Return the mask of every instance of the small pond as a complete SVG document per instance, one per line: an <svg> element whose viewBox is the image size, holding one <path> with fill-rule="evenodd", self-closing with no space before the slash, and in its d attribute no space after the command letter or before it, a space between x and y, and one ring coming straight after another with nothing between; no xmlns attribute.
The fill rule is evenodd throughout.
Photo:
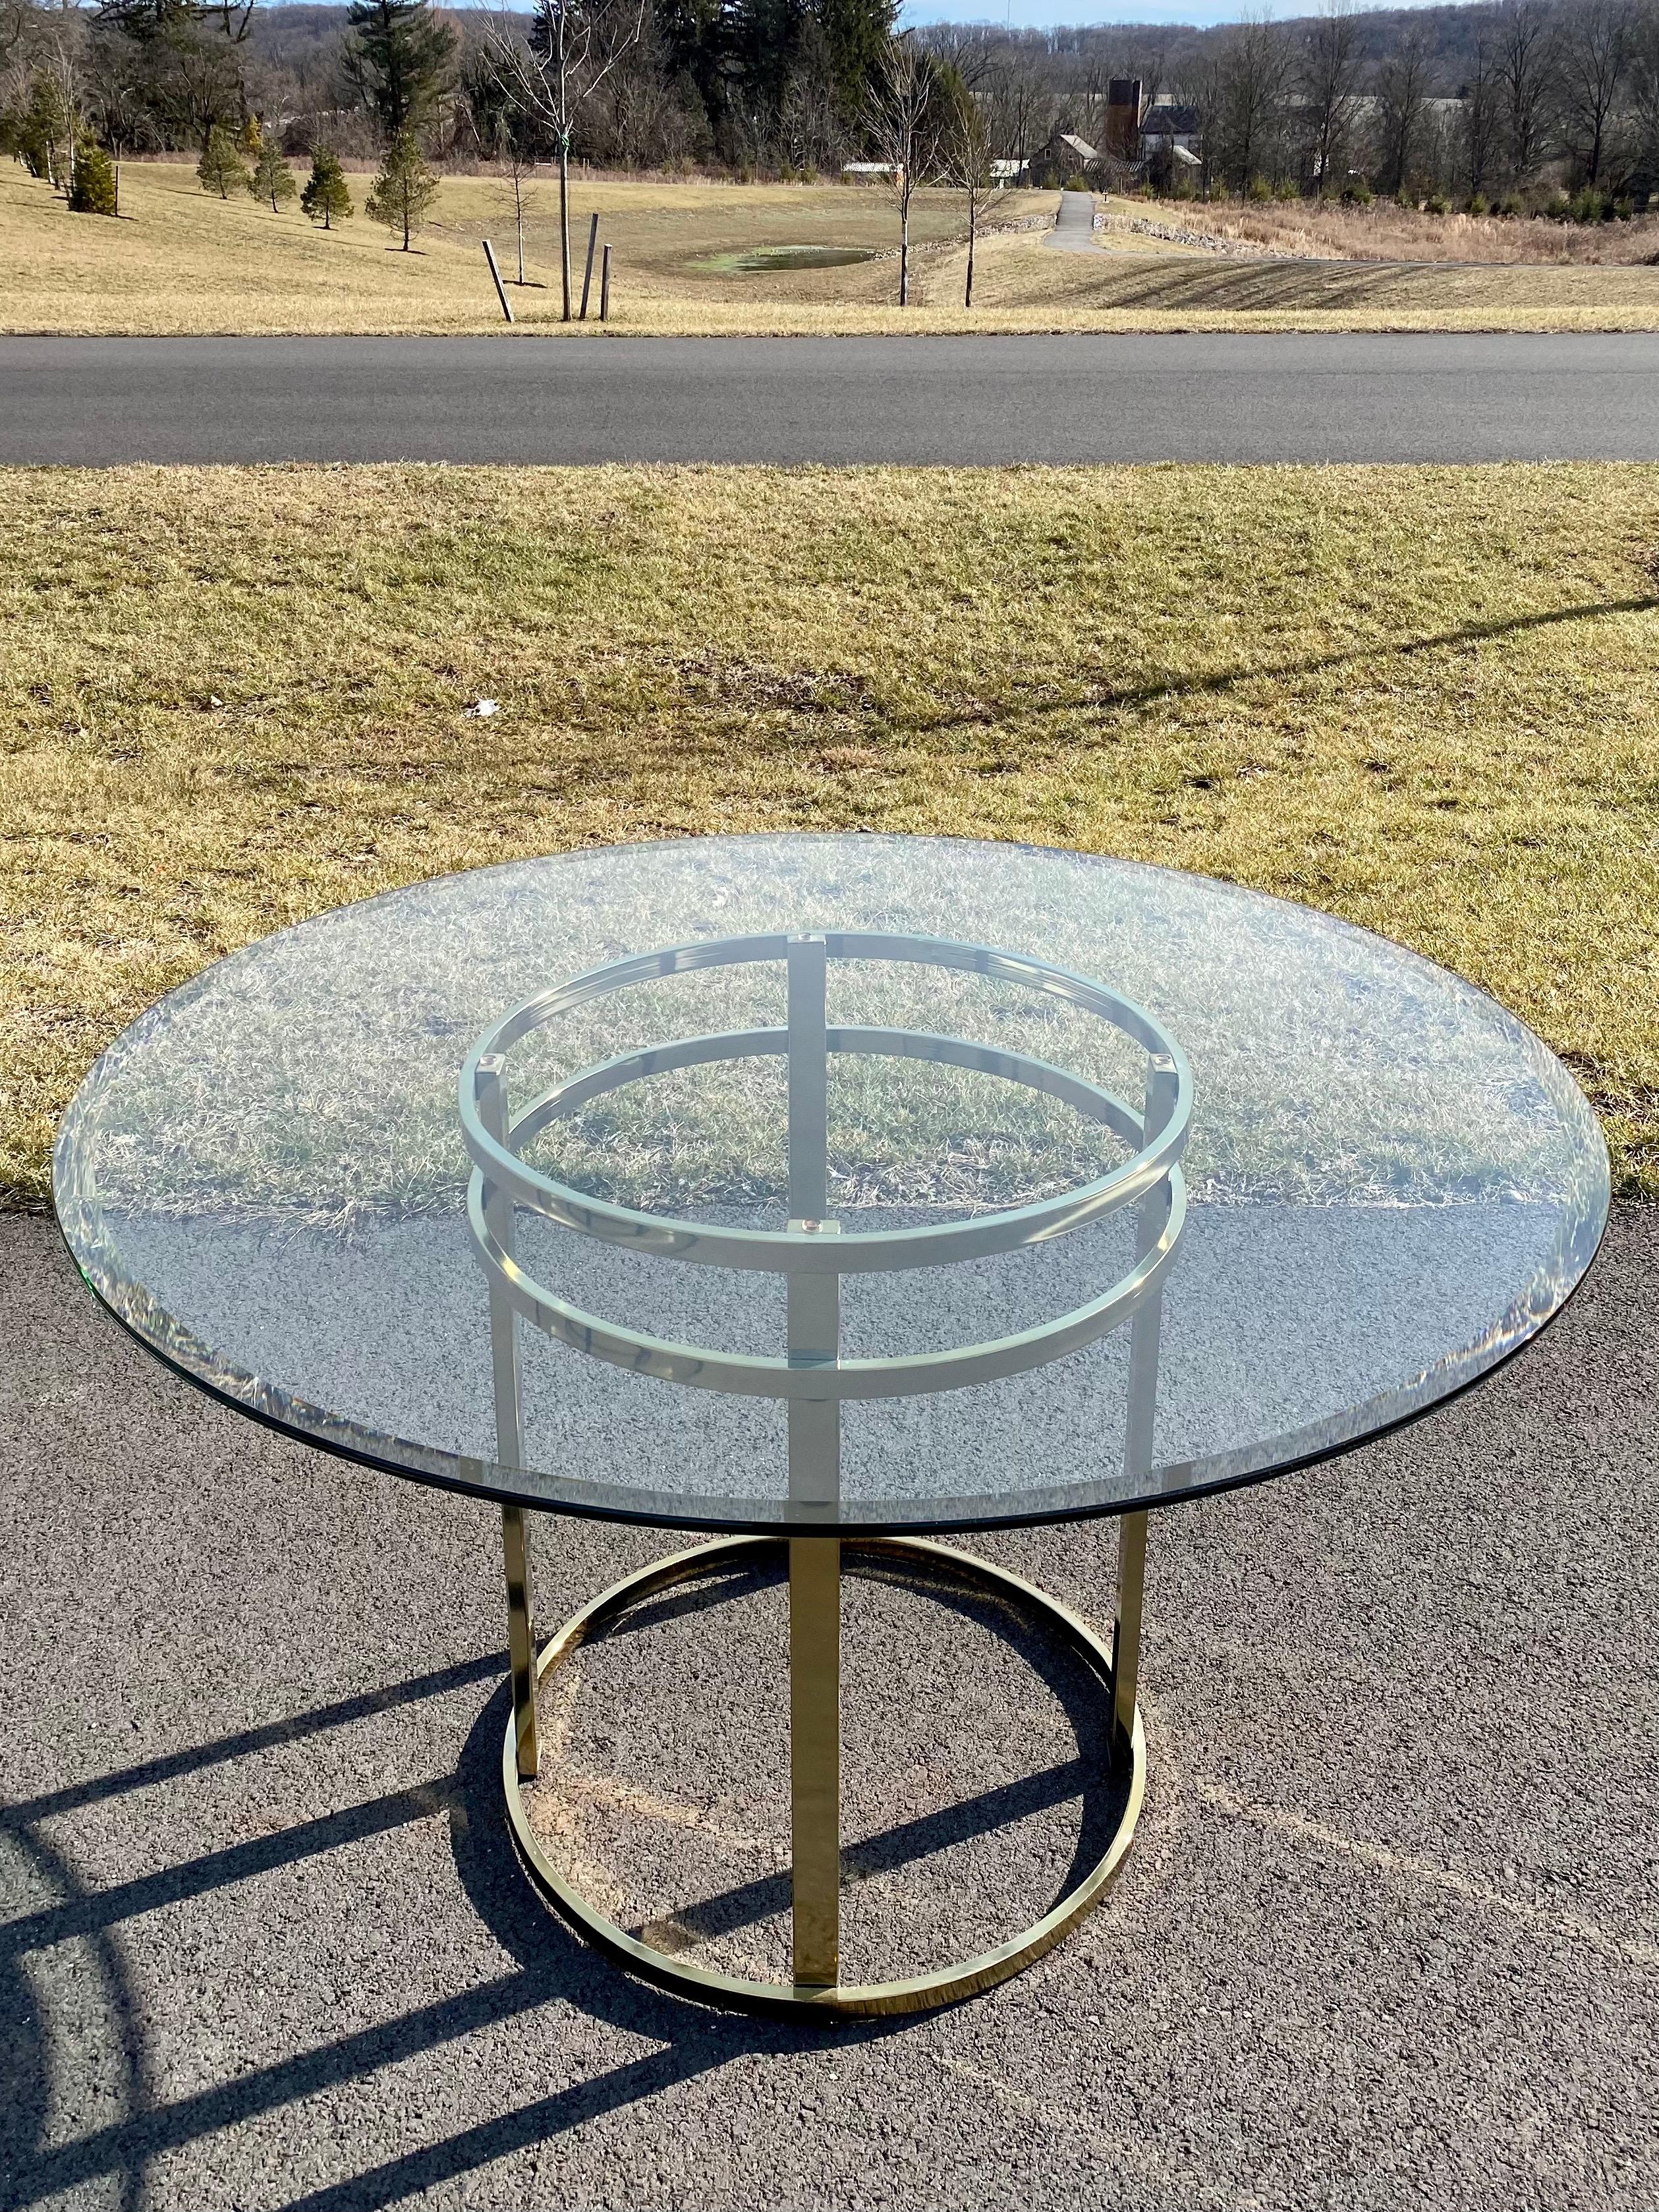
<svg viewBox="0 0 1659 2212"><path fill-rule="evenodd" d="M705 273L726 274L820 269L859 264L875 258L876 247L825 245L780 245L756 246L702 259L690 265Z"/></svg>

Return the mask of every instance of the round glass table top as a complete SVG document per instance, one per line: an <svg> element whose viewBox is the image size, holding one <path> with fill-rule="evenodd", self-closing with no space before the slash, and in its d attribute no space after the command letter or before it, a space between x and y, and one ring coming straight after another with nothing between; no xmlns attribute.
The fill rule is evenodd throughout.
<svg viewBox="0 0 1659 2212"><path fill-rule="evenodd" d="M709 838L577 852L427 883L323 915L226 957L136 1021L89 1072L58 1132L53 1186L64 1237L86 1280L118 1319L180 1373L243 1410L312 1443L416 1479L556 1509L695 1528L948 1528L1120 1510L1255 1480L1346 1449L1466 1387L1546 1325L1584 1275L1606 1224L1608 1160L1591 1109L1562 1064L1495 1001L1419 957L1322 915L1211 880L1070 852L865 835Z"/></svg>

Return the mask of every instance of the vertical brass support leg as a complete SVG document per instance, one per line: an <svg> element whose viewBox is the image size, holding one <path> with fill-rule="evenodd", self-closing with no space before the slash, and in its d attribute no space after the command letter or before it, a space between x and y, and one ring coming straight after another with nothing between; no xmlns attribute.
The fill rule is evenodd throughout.
<svg viewBox="0 0 1659 2212"><path fill-rule="evenodd" d="M799 1986L835 1987L839 1978L840 1543L832 1538L805 1538L789 1543L792 1833L794 1982Z"/></svg>
<svg viewBox="0 0 1659 2212"><path fill-rule="evenodd" d="M502 1516L517 1769L520 1779L534 1778L539 1767L536 1710L537 1660L526 1516L522 1508L504 1504ZM491 1351L497 1458L507 1468L524 1466L520 1358L515 1316L510 1303L499 1290L492 1289L490 1298ZM510 1146L510 1124L501 1055L483 1055L477 1063L475 1096L481 1119L491 1136L504 1147ZM516 1216L511 1198L501 1186L486 1183L484 1202L487 1224L505 1253L513 1255Z"/></svg>
<svg viewBox="0 0 1659 2212"><path fill-rule="evenodd" d="M1143 1510L1120 1516L1117 1604L1113 1643L1114 1716L1121 1753L1133 1739L1141 1635L1148 1515Z"/></svg>
<svg viewBox="0 0 1659 2212"><path fill-rule="evenodd" d="M537 1661L526 1517L523 1509L509 1505L502 1509L503 1534L509 1622L509 1651L517 1754L517 1771L521 1779L534 1778L538 1770L538 1746L536 1707Z"/></svg>
<svg viewBox="0 0 1659 2212"><path fill-rule="evenodd" d="M1117 1603L1113 1643L1114 1715L1118 1755L1127 1760L1133 1743L1142 1626L1147 1517L1145 1510L1120 1516ZM1129 1389L1126 1413L1125 1475L1133 1488L1144 1490L1153 1463L1160 1343L1162 1288L1135 1313L1131 1327ZM1176 1061L1168 1054L1149 1054L1146 1076L1143 1132L1149 1143L1166 1129L1176 1109L1180 1088ZM1146 1259L1168 1224L1172 1188L1166 1178L1149 1193L1138 1210L1136 1244L1137 1261Z"/></svg>
<svg viewBox="0 0 1659 2212"><path fill-rule="evenodd" d="M839 1980L840 1542L828 1535L790 1539L789 1547L793 1978L798 1988L836 1988ZM787 947L789 1230L836 1237L839 1224L825 1218L828 1192L827 945L822 935L792 936ZM791 1512L798 1520L836 1522L840 1514L840 1406L833 1397L788 1401L788 1460ZM834 1369L839 1356L839 1279L836 1273L791 1273L787 1284L787 1333L790 1366Z"/></svg>

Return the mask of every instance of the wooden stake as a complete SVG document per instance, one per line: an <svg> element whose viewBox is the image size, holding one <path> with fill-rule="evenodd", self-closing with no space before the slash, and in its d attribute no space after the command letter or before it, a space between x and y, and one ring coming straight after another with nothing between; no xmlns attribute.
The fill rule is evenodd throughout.
<svg viewBox="0 0 1659 2212"><path fill-rule="evenodd" d="M603 251L599 320L603 323L608 320L612 247L608 242Z"/></svg>
<svg viewBox="0 0 1659 2212"><path fill-rule="evenodd" d="M580 320L587 318L599 216L597 211L592 215L580 312Z"/></svg>
<svg viewBox="0 0 1659 2212"><path fill-rule="evenodd" d="M499 272L490 241L486 237L483 241L483 249L505 319L510 325L514 320L514 314Z"/></svg>

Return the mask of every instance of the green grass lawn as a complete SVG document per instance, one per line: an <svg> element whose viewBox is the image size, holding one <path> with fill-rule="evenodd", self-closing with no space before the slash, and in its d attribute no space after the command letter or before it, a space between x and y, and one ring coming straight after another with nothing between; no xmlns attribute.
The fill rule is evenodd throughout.
<svg viewBox="0 0 1659 2212"><path fill-rule="evenodd" d="M927 471L342 469L9 472L0 490L0 1188L13 1204L44 1198L53 1122L95 1052L137 1011L222 951L305 915L415 878L571 844L718 829L865 824L1081 846L1223 875L1328 909L1405 941L1492 990L1569 1059L1604 1115L1622 1190L1659 1194L1659 468L1261 471L1174 468L1105 471Z"/></svg>

